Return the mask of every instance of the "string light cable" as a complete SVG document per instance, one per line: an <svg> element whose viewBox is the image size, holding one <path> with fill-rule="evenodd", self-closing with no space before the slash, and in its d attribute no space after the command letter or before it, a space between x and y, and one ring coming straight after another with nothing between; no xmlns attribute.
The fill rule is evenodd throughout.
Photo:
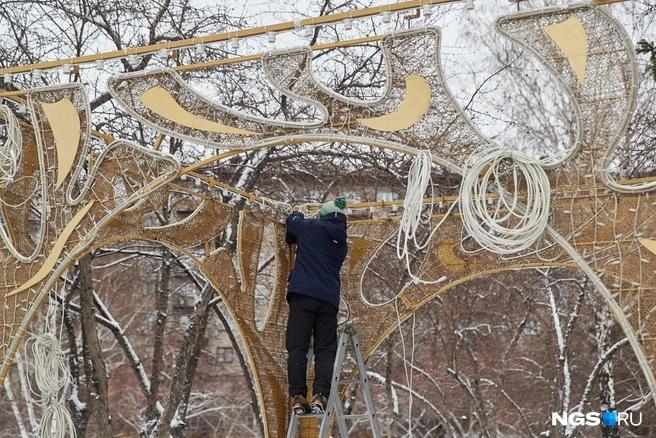
<svg viewBox="0 0 656 438"><path fill-rule="evenodd" d="M19 123L16 117L8 106L4 105L0 105L0 116L4 121L5 140L0 149L0 187L5 187L11 182L18 171L18 167L20 160L22 148L22 135Z"/></svg>
<svg viewBox="0 0 656 438"><path fill-rule="evenodd" d="M37 396L36 403L42 407L43 413L38 429L38 437L43 438L57 438L76 437L76 430L70 414L66 408L59 401L59 394L66 384L72 382L69 367L60 340L63 329L63 314L64 308L62 303L62 313L58 330L57 325L57 305L49 295L43 333L37 334L32 333L24 347L31 343L31 349L34 360L34 377L37 389L35 391L28 382L31 392ZM25 357L29 357L25 351Z"/></svg>
<svg viewBox="0 0 656 438"><path fill-rule="evenodd" d="M465 231L484 249L497 254L506 255L516 254L529 248L542 236L548 224L550 204L550 182L539 161L531 158L523 152L500 148L493 148L478 154L474 154L470 159L464 173L459 195L460 210ZM504 182L508 180L511 184L507 189ZM526 194L519 196L522 191Z"/></svg>
<svg viewBox="0 0 656 438"><path fill-rule="evenodd" d="M397 256L399 260L404 260L408 274L414 283L435 284L442 282L445 278L440 278L436 280L425 280L413 273L410 264L411 255L410 242L416 251L420 251L426 248L439 228L459 203L453 202L442 219L434 227L423 243L418 242L417 231L421 225L429 226L434 212L434 204L430 203L424 220L424 194L430 188L432 198L434 198L433 182L431 173L432 167L432 157L430 151L420 151L413 162L409 170L406 194L403 205L403 213L400 221L396 244ZM391 300L381 305L387 304L393 300Z"/></svg>

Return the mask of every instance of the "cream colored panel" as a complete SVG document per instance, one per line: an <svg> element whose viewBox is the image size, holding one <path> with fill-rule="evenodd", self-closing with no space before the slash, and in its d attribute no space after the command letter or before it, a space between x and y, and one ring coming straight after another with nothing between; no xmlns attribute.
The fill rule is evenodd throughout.
<svg viewBox="0 0 656 438"><path fill-rule="evenodd" d="M640 240L639 238L640 243L651 252L656 255L656 241L654 240L641 238Z"/></svg>
<svg viewBox="0 0 656 438"><path fill-rule="evenodd" d="M77 110L69 98L64 98L54 103L41 102L41 106L47 118L51 128L55 143L57 155L57 172L56 189L60 188L73 166L80 142L81 123Z"/></svg>
<svg viewBox="0 0 656 438"><path fill-rule="evenodd" d="M159 86L156 86L143 93L140 97L141 102L150 110L162 117L184 126L195 129L206 131L245 136L255 135L256 133L251 131L245 130L214 122L193 114L188 111L178 104L171 94L165 89Z"/></svg>
<svg viewBox="0 0 656 438"><path fill-rule="evenodd" d="M560 23L542 27L544 31L554 41L565 55L574 71L581 86L585 86L587 60L589 47L587 34L580 19L574 15L565 21Z"/></svg>
<svg viewBox="0 0 656 438"><path fill-rule="evenodd" d="M363 119L358 119L359 123L376 130L389 132L398 131L409 128L417 122L429 109L432 93L431 88L427 81L423 76L415 75L409 75L405 77L406 87L406 93L404 99L395 111L379 117Z"/></svg>
<svg viewBox="0 0 656 438"><path fill-rule="evenodd" d="M78 225L82 220L94 203L94 201L91 201L76 214L66 226L55 243L51 251L38 271L34 276L22 285L15 289L5 295L7 297L14 295L30 288L46 278L57 262L70 236Z"/></svg>

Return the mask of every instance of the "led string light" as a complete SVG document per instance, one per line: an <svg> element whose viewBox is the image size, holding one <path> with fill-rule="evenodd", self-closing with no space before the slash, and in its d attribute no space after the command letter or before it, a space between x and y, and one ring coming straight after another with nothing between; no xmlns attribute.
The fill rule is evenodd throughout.
<svg viewBox="0 0 656 438"><path fill-rule="evenodd" d="M18 171L18 164L20 160L22 148L22 135L19 124L17 119L9 107L5 105L0 105L0 119L4 120L6 139L4 144L0 145L0 187L6 187L9 182L11 182Z"/></svg>
<svg viewBox="0 0 656 438"><path fill-rule="evenodd" d="M436 6L462 2L469 11L475 8L475 0L411 0L403 2L352 10L348 15L341 13L305 19L298 18L291 21L263 27L246 29L226 33L216 34L148 46L142 46L124 50L123 56L118 51L104 53L96 55L87 55L64 60L44 62L0 69L0 74L3 78L5 84L9 84L16 75L32 73L32 79L36 81L40 80L42 72L58 68L65 64L69 65L73 68L82 69L84 65L95 64L98 71L104 70L104 66L97 61L124 60L135 60L139 57L157 54L161 49L174 50L194 49L197 56L206 56L204 45L209 44L218 44L231 41L239 40L264 36L269 44L274 44L278 33L293 31L304 31L309 38L314 32L314 28L323 24L344 22L345 31L351 29L355 20L380 15L382 23L391 23L392 13L398 13L415 9L428 20L433 14ZM594 5L602 5L626 1L628 0L591 0ZM5 94L24 94L23 90L2 93ZM198 64L191 63L184 70L190 70ZM508 0L512 3L517 3L524 0ZM231 33L233 37L228 38Z"/></svg>
<svg viewBox="0 0 656 438"><path fill-rule="evenodd" d="M460 191L460 207L463 225L468 234L484 249L500 255L511 255L528 249L542 236L548 224L549 217L551 188L549 180L539 161L532 159L522 152L502 149L492 149L478 156L473 156L472 163L463 176ZM511 180L511 191L506 190L502 181L508 175ZM520 199L520 181L526 185L524 196Z"/></svg>
<svg viewBox="0 0 656 438"><path fill-rule="evenodd" d="M271 26L237 31L235 36L227 38L222 34L211 35L203 38L211 40L198 42L198 38L130 49L126 49L123 56L117 56L115 51L104 54L99 54L100 59L90 59L93 55L72 58L61 64L50 67L55 61L33 64L31 69L17 67L4 70L17 70L13 74L24 74L32 72L32 79L37 81L41 79L41 74L62 66L64 73L70 73L72 69L88 64L95 65L96 70L101 71L105 68L104 62L112 60L124 60L135 66L143 56L155 56L164 62L168 60L171 50L193 49L198 57L206 55L205 45L226 42L230 45L233 50L237 51L241 40L263 36L269 44L275 44L278 33L290 31L302 31L307 38L314 36L315 28L327 23L342 23L346 31L353 29L355 19L365 18L380 15L382 23L390 23L392 12L401 12L411 9L420 8L426 19L433 14L435 5L465 1L468 6L473 4L473 0L430 0L418 1L414 0L401 3L389 4L385 7L371 7L353 11L346 17L341 13L333 14L337 17L332 20L330 16L316 17L309 19L296 19L289 23L281 23ZM12 76L11 72L2 73L6 84L11 82ZM241 35L248 30L248 36ZM151 46L153 50L143 50ZM318 24L313 20L319 20Z"/></svg>

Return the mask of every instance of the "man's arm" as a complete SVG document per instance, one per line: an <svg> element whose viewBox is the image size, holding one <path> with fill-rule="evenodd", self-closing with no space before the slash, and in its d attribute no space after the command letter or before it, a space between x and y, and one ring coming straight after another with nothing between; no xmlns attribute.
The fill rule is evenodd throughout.
<svg viewBox="0 0 656 438"><path fill-rule="evenodd" d="M286 219L286 225L287 229L286 236L286 240L287 244L292 244L297 243L297 239L302 233L304 226L305 219L303 214L299 212L292 212Z"/></svg>

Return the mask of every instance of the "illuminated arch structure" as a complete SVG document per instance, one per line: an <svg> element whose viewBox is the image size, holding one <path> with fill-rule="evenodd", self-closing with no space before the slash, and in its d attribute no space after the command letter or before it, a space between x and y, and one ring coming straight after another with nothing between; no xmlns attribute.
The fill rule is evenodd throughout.
<svg viewBox="0 0 656 438"><path fill-rule="evenodd" d="M4 378L33 316L55 282L77 259L94 248L125 240L153 240L187 254L216 288L238 326L257 387L267 435L281 436L288 421L284 342L286 311L284 294L290 263L282 224L274 223L276 279L267 320L258 328L255 321L254 291L264 228L271 221L254 211L240 211L237 267L226 250L212 248L213 240L227 225L234 209L220 202L219 185L194 171L206 162L183 170L173 157L121 141L114 142L99 156L88 155L90 109L83 85L71 85L29 90L27 104L32 115L33 129L21 129L23 153L12 181L0 188L3 206L0 227L3 245L0 249L0 377ZM452 214L432 240L418 273L424 279L446 278L437 285L411 284L399 293L397 302L373 307L363 299L361 285L370 267L375 267L383 244L397 232L397 220L355 221L349 226L350 252L343 271L343 296L368 356L397 325L396 305L403 320L437 295L468 280L493 272L549 266L579 267L591 278L631 343L655 398L656 392L652 361L656 353L655 290L656 235L655 199L650 194L656 182L647 180L629 186L613 181L607 173L609 159L631 117L636 97L636 67L632 45L621 26L596 6L580 5L503 17L496 22L498 31L539 58L562 83L574 103L577 130L576 143L566 154L543 161L553 188L550 225L533 250L518 258L504 259L490 252L463 253L460 246L461 222L457 214ZM282 122L246 116L198 95L172 70L140 72L113 76L108 87L116 101L134 117L161 133L217 148L234 149L214 158L225 159L244 150L315 141L338 141L386 148L413 155L424 149L430 150L435 163L461 174L464 161L476 148L491 144L463 113L446 86L441 69L439 30L424 29L388 35L381 41L388 72L387 93L376 102L362 102L340 96L322 86L311 74L311 50L301 50L267 54L261 61L270 84L291 98L315 106L322 117L311 123ZM195 193L200 202L197 211L183 221L162 227L147 226L144 220L172 192L184 189L176 180L189 173L217 190L217 197ZM40 223L30 223L30 206L41 209ZM637 310L626 316L620 308L631 302ZM443 213L449 206L448 202L437 209Z"/></svg>

